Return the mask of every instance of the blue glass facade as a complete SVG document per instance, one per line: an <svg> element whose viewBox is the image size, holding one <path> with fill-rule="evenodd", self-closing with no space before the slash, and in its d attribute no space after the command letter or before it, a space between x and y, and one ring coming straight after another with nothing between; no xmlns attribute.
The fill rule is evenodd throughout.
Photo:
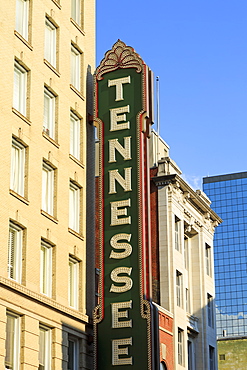
<svg viewBox="0 0 247 370"><path fill-rule="evenodd" d="M247 335L247 172L203 178L203 189L212 202L211 207L223 220L223 223L215 228L214 249L215 274L216 296L216 312L217 334L218 338L225 336L243 336Z"/></svg>

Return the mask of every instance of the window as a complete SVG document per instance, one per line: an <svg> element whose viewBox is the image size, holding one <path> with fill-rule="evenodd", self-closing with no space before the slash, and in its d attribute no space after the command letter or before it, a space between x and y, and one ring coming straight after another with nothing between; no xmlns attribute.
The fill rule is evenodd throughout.
<svg viewBox="0 0 247 370"><path fill-rule="evenodd" d="M21 36L25 39L28 40L28 35L29 7L29 0L16 0L16 29Z"/></svg>
<svg viewBox="0 0 247 370"><path fill-rule="evenodd" d="M10 184L10 188L17 193L22 196L24 196L25 174L25 148L20 142L13 138L12 141L11 162L11 169Z"/></svg>
<svg viewBox="0 0 247 370"><path fill-rule="evenodd" d="M40 289L41 293L45 294L50 297L52 292L52 246L42 240L41 245L40 268Z"/></svg>
<svg viewBox="0 0 247 370"><path fill-rule="evenodd" d="M70 117L70 152L73 156L79 160L80 160L80 120L76 115L71 112Z"/></svg>
<svg viewBox="0 0 247 370"><path fill-rule="evenodd" d="M45 162L43 162L42 177L42 209L46 212L53 216L54 210L54 174L55 170L49 165Z"/></svg>
<svg viewBox="0 0 247 370"><path fill-rule="evenodd" d="M213 301L213 297L209 294L207 294L207 305L208 321L208 326L213 327L214 327L214 318Z"/></svg>
<svg viewBox="0 0 247 370"><path fill-rule="evenodd" d="M189 268L189 241L187 237L184 237L184 261L185 269L188 270Z"/></svg>
<svg viewBox="0 0 247 370"><path fill-rule="evenodd" d="M81 73L80 68L81 58L81 54L72 44L71 46L71 83L79 92L80 90L80 75Z"/></svg>
<svg viewBox="0 0 247 370"><path fill-rule="evenodd" d="M209 369L211 370L215 370L215 351L214 347L210 346L209 347L209 366L210 364Z"/></svg>
<svg viewBox="0 0 247 370"><path fill-rule="evenodd" d="M19 316L16 315L9 312L7 313L6 330L5 352L5 369L19 370L20 352L20 329Z"/></svg>
<svg viewBox="0 0 247 370"><path fill-rule="evenodd" d="M180 235L179 231L180 227L180 221L176 215L175 218L175 249L179 251L180 251Z"/></svg>
<svg viewBox="0 0 247 370"><path fill-rule="evenodd" d="M44 111L43 130L44 132L53 139L55 139L55 99L56 99L55 95L50 92L46 87L44 90Z"/></svg>
<svg viewBox="0 0 247 370"><path fill-rule="evenodd" d="M39 366L38 370L50 370L51 368L51 330L48 328L41 326L39 328Z"/></svg>
<svg viewBox="0 0 247 370"><path fill-rule="evenodd" d="M182 307L182 274L178 271L176 271L176 292L177 306Z"/></svg>
<svg viewBox="0 0 247 370"><path fill-rule="evenodd" d="M219 360L222 361L226 360L225 359L225 354L220 354L219 356Z"/></svg>
<svg viewBox="0 0 247 370"><path fill-rule="evenodd" d="M22 271L22 248L23 234L23 230L19 227L13 223L11 221L9 228L8 252L8 278L10 278L17 281L17 282L21 283Z"/></svg>
<svg viewBox="0 0 247 370"><path fill-rule="evenodd" d="M77 232L78 234L80 231L80 189L77 185L72 182L70 182L69 195L69 228Z"/></svg>
<svg viewBox="0 0 247 370"><path fill-rule="evenodd" d="M79 26L81 23L81 0L71 0L71 17Z"/></svg>
<svg viewBox="0 0 247 370"><path fill-rule="evenodd" d="M97 268L95 268L95 305L96 307L99 303L99 295L100 297L99 290L99 276L100 270Z"/></svg>
<svg viewBox="0 0 247 370"><path fill-rule="evenodd" d="M52 66L56 68L56 28L52 22L47 18L46 17L45 24L45 48L44 57Z"/></svg>
<svg viewBox="0 0 247 370"><path fill-rule="evenodd" d="M190 292L188 288L186 288L185 291L186 307L186 312L190 313L191 309L190 311L190 294L189 294Z"/></svg>
<svg viewBox="0 0 247 370"><path fill-rule="evenodd" d="M78 369L79 347L79 343L78 339L73 336L70 336L69 334L68 341L68 365L67 369L70 370L76 370Z"/></svg>
<svg viewBox="0 0 247 370"><path fill-rule="evenodd" d="M26 116L26 108L27 88L27 70L23 67L16 61L15 60L14 67L14 90L13 103L13 107L17 110L23 115Z"/></svg>
<svg viewBox="0 0 247 370"><path fill-rule="evenodd" d="M205 247L205 257L206 267L206 271L207 275L212 276L211 265L211 248L206 242Z"/></svg>
<svg viewBox="0 0 247 370"><path fill-rule="evenodd" d="M69 305L74 308L77 309L78 307L78 301L79 283L79 263L78 261L71 257L69 257Z"/></svg>
<svg viewBox="0 0 247 370"><path fill-rule="evenodd" d="M178 364L183 365L183 330L179 328L178 329Z"/></svg>

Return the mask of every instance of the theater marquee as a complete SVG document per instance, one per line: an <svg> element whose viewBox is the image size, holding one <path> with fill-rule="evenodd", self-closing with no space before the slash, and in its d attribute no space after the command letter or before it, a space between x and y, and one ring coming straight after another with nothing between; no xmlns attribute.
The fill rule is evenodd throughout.
<svg viewBox="0 0 247 370"><path fill-rule="evenodd" d="M150 89L152 77L150 70L135 51L119 40L114 45L112 50L108 51L96 71L95 78L96 93L95 104L95 120L99 128L100 150L100 246L100 299L99 304L94 311L94 323L96 342L96 362L95 367L99 370L120 369L152 369L151 316L150 291L149 200L149 167L147 163L147 145L150 124L152 120L152 93Z"/></svg>

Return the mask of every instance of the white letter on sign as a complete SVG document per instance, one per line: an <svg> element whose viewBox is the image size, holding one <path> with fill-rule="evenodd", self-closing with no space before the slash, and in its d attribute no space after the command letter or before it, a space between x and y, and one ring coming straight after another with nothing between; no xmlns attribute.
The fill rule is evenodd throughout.
<svg viewBox="0 0 247 370"><path fill-rule="evenodd" d="M129 168L124 168L125 178L124 178L119 174L118 169L109 171L109 186L110 184L109 194L112 194L117 193L116 188L116 181L121 185L125 192L130 191L132 191L131 186L131 167L127 167Z"/></svg>
<svg viewBox="0 0 247 370"><path fill-rule="evenodd" d="M111 126L110 131L115 131L119 130L128 129L130 128L130 123L129 121L121 123L117 123L119 122L126 121L126 114L121 114L124 113L129 113L130 109L129 105L126 106L117 108L110 109Z"/></svg>
<svg viewBox="0 0 247 370"><path fill-rule="evenodd" d="M115 86L116 86L116 96L115 101L117 101L124 100L123 95L123 84L130 83L130 76L126 77L125 77L112 80L108 80L108 87Z"/></svg>
<svg viewBox="0 0 247 370"><path fill-rule="evenodd" d="M128 356L128 349L127 347L119 348L121 346L125 346L132 345L132 337L128 338L118 339L112 340L112 365L132 365L132 357L119 358L120 355L124 355Z"/></svg>
<svg viewBox="0 0 247 370"><path fill-rule="evenodd" d="M131 278L127 276L118 276L118 275L123 273L126 274L131 275L132 268L126 267L118 267L120 268L115 268L111 273L111 279L116 283L123 283L125 284L121 286L117 286L113 284L111 285L110 292L118 293L122 293L127 291L131 289L133 284L133 282Z"/></svg>
<svg viewBox="0 0 247 370"><path fill-rule="evenodd" d="M131 255L132 251L132 247L130 244L126 243L118 243L119 240L126 240L129 242L131 238L131 234L127 234L123 233L124 234L117 234L112 237L110 241L110 244L113 248L118 249L122 249L125 251L119 252L111 251L109 258L120 259L125 258Z"/></svg>
<svg viewBox="0 0 247 370"><path fill-rule="evenodd" d="M116 161L116 150L121 154L124 160L130 160L131 158L131 136L127 137L124 137L124 147L119 143L117 138L109 140L109 163L117 162Z"/></svg>
<svg viewBox="0 0 247 370"><path fill-rule="evenodd" d="M125 207L130 207L130 197L129 199L121 201L119 201L111 202L111 225L109 226L113 226L127 224L131 224L131 216L118 218L120 217L118 216L127 216L127 208Z"/></svg>
<svg viewBox="0 0 247 370"><path fill-rule="evenodd" d="M112 305L112 328L119 328L128 327L132 327L132 319L128 320L123 320L119 321L119 318L128 318L128 311L124 309L127 309L125 308L131 309L132 307L132 300L128 301L115 303L110 304Z"/></svg>

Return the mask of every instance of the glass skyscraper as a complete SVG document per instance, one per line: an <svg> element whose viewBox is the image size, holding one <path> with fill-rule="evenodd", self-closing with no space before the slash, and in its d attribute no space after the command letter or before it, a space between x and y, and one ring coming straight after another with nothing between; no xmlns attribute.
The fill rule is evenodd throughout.
<svg viewBox="0 0 247 370"><path fill-rule="evenodd" d="M216 312L217 334L217 338L226 337L247 336L247 172L237 173L203 178L203 189L212 202L211 207L223 220L223 223L215 229L214 248L215 276L216 296Z"/></svg>

